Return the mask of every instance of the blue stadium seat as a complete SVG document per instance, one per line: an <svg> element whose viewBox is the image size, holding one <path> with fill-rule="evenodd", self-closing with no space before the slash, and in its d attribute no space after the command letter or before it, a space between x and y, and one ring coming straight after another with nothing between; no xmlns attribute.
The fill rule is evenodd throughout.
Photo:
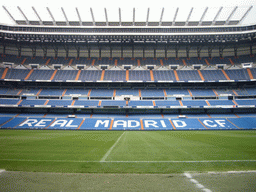
<svg viewBox="0 0 256 192"><path fill-rule="evenodd" d="M256 99L247 99L245 100L235 100L238 105L256 105Z"/></svg>
<svg viewBox="0 0 256 192"><path fill-rule="evenodd" d="M147 101L143 100L131 100L128 105L131 106L153 106L153 103L154 102L150 101L145 100Z"/></svg>
<svg viewBox="0 0 256 192"><path fill-rule="evenodd" d="M139 90L137 89L116 89L116 96L127 95L139 96Z"/></svg>
<svg viewBox="0 0 256 192"><path fill-rule="evenodd" d="M44 105L47 100L35 99L37 100L21 100L23 101L19 104L22 105Z"/></svg>
<svg viewBox="0 0 256 192"><path fill-rule="evenodd" d="M177 73L179 77L179 80L182 81L198 80L201 80L201 78L198 73L197 71L193 70L177 70Z"/></svg>
<svg viewBox="0 0 256 192"><path fill-rule="evenodd" d="M247 69L235 69L233 70L225 70L226 74L228 75L231 80L250 80L250 78L246 70Z"/></svg>
<svg viewBox="0 0 256 192"><path fill-rule="evenodd" d="M163 97L165 96L164 93L162 89L141 89L141 96L144 97Z"/></svg>
<svg viewBox="0 0 256 192"><path fill-rule="evenodd" d="M173 70L154 70L153 72L155 82L156 81L176 81L175 75Z"/></svg>
<svg viewBox="0 0 256 192"><path fill-rule="evenodd" d="M47 105L60 106L67 106L72 104L72 100L62 100L56 99L58 100L49 100L49 103L48 101Z"/></svg>
<svg viewBox="0 0 256 192"><path fill-rule="evenodd" d="M179 101L174 101L160 100L156 100L155 102L156 106L180 106L180 105Z"/></svg>
<svg viewBox="0 0 256 192"><path fill-rule="evenodd" d="M61 96L63 94L64 90L65 89L42 89L42 90L39 95L42 96Z"/></svg>
<svg viewBox="0 0 256 192"><path fill-rule="evenodd" d="M182 102L184 106L207 106L207 102L206 104L205 100L192 100L188 101L184 100Z"/></svg>
<svg viewBox="0 0 256 192"><path fill-rule="evenodd" d="M30 71L31 70L25 69L8 69L7 73L5 77L5 79L25 79L25 78Z"/></svg>
<svg viewBox="0 0 256 192"><path fill-rule="evenodd" d="M126 101L111 100L103 100L101 104L101 106L126 106Z"/></svg>
<svg viewBox="0 0 256 192"><path fill-rule="evenodd" d="M133 80L144 81L151 81L150 72L149 70L130 70L129 73L129 80L135 81Z"/></svg>
<svg viewBox="0 0 256 192"><path fill-rule="evenodd" d="M207 81L215 81L222 80L226 80L226 78L222 71L220 70L201 70L201 72L206 82Z"/></svg>
<svg viewBox="0 0 256 192"><path fill-rule="evenodd" d="M33 72L28 79L29 80L50 80L50 79L52 76L54 72L54 70L34 70Z"/></svg>
<svg viewBox="0 0 256 192"><path fill-rule="evenodd" d="M188 89L182 89L175 88L171 89L166 89L167 96L168 95L188 95L189 96L190 95L188 91Z"/></svg>
<svg viewBox="0 0 256 192"><path fill-rule="evenodd" d="M92 89L90 95L90 97L113 97L114 91L114 89Z"/></svg>
<svg viewBox="0 0 256 192"><path fill-rule="evenodd" d="M0 99L0 104L9 105L15 105L21 100L17 99Z"/></svg>
<svg viewBox="0 0 256 192"><path fill-rule="evenodd" d="M211 106L218 105L236 105L231 101L233 100L208 100L208 102L209 102Z"/></svg>
<svg viewBox="0 0 256 192"><path fill-rule="evenodd" d="M104 76L104 80L120 81L126 81L126 71L122 70L106 70Z"/></svg>
<svg viewBox="0 0 256 192"><path fill-rule="evenodd" d="M102 71L100 70L81 70L81 72L78 80L87 81L97 81L101 79L101 77Z"/></svg>
<svg viewBox="0 0 256 192"><path fill-rule="evenodd" d="M61 81L70 80L75 80L76 76L78 72L77 70L58 70L53 79L54 80L63 80Z"/></svg>
<svg viewBox="0 0 256 192"><path fill-rule="evenodd" d="M98 106L99 102L99 100L76 100L74 104L74 106Z"/></svg>
<svg viewBox="0 0 256 192"><path fill-rule="evenodd" d="M66 94L65 92L66 97L68 95L73 95L77 94L84 95L88 95L88 93L89 89L67 89Z"/></svg>

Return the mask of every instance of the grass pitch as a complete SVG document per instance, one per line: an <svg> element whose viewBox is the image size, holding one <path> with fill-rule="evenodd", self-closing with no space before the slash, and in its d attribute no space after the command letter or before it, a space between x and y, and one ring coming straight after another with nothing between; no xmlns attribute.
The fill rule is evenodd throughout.
<svg viewBox="0 0 256 192"><path fill-rule="evenodd" d="M5 169L11 171L42 172L104 173L182 173L188 171L215 171L238 170L254 170L256 166L256 131L125 131L64 131L30 130L0 130L0 169Z"/></svg>

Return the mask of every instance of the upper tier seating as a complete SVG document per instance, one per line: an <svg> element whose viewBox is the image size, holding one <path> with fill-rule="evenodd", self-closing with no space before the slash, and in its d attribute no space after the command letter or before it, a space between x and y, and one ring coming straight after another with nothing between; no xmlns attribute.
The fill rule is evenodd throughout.
<svg viewBox="0 0 256 192"><path fill-rule="evenodd" d="M96 81L101 79L101 77L102 71L98 70L81 70L81 72L78 80L87 81Z"/></svg>
<svg viewBox="0 0 256 192"><path fill-rule="evenodd" d="M176 80L175 75L173 70L155 70L154 72L153 70L154 79L155 81L159 81L164 80L162 81Z"/></svg>
<svg viewBox="0 0 256 192"><path fill-rule="evenodd" d="M121 71L111 70L107 70L105 71L104 80L120 81L126 81L126 71L121 70L123 71Z"/></svg>
<svg viewBox="0 0 256 192"><path fill-rule="evenodd" d="M34 70L33 72L28 79L29 80L50 80L54 72L54 70Z"/></svg>
<svg viewBox="0 0 256 192"><path fill-rule="evenodd" d="M235 64L248 63L255 62L255 57L251 57L247 55L237 57L231 56L222 58L218 57L208 58L209 57L196 58L198 57L182 58L176 58L172 57L166 58L154 58L150 57L144 58L139 57L135 58L110 58L106 57L100 58L96 58L78 57L80 58L71 57L67 58L63 57L56 57L58 58L50 57L45 58L38 56L34 57L24 56L18 57L14 55L5 55L4 57L0 56L0 62L8 62L18 64L39 64L43 65L47 63L51 65L54 64L61 64L66 65L73 64L73 65L77 64L81 64L92 65L92 63L96 65L111 65L109 66L118 65L132 65L136 66L140 63L141 66L148 65L155 65L159 66L161 63L166 66L171 65L169 64L176 65L185 65L190 66L196 64L200 64L204 65L211 64L209 65L224 64Z"/></svg>
<svg viewBox="0 0 256 192"><path fill-rule="evenodd" d="M226 78L222 71L220 70L201 70L201 72L203 76L206 81L213 81L222 80L226 80Z"/></svg>
<svg viewBox="0 0 256 192"><path fill-rule="evenodd" d="M74 80L76 79L77 71L75 70L58 70L55 75L53 79L54 80L64 80L62 81L67 80Z"/></svg>
<svg viewBox="0 0 256 192"><path fill-rule="evenodd" d="M64 89L42 89L42 90L39 95L42 96L62 96Z"/></svg>
<svg viewBox="0 0 256 192"><path fill-rule="evenodd" d="M146 89L141 89L141 96L144 97L162 97L166 96L164 94L163 89L148 89L144 90Z"/></svg>
<svg viewBox="0 0 256 192"><path fill-rule="evenodd" d="M147 81L151 81L150 72L151 71L146 70L148 71L136 70L131 70L133 71L129 71L129 80L136 81L134 80Z"/></svg>
<svg viewBox="0 0 256 192"><path fill-rule="evenodd" d="M233 70L225 70L226 74L228 75L231 80L250 80L250 78L246 70L247 69L235 69Z"/></svg>
<svg viewBox="0 0 256 192"><path fill-rule="evenodd" d="M25 79L28 74L30 71L29 69L22 70L18 69L8 69L7 73L5 77L7 79Z"/></svg>
<svg viewBox="0 0 256 192"><path fill-rule="evenodd" d="M127 95L139 96L139 90L137 89L116 89L116 96Z"/></svg>
<svg viewBox="0 0 256 192"><path fill-rule="evenodd" d="M91 97L113 97L114 91L113 89L92 89L90 96Z"/></svg>
<svg viewBox="0 0 256 192"><path fill-rule="evenodd" d="M129 70L128 73L124 70L80 70L82 71L74 70L33 70L33 71L26 69L8 69L6 75L3 76L5 69L1 68L0 71L0 76L5 79L38 80L43 80L64 81L69 80L94 81L98 81L102 80L107 81L127 81L125 80L134 81L201 81L203 80L208 81L231 80L247 80L247 81L251 79L249 73L246 69L220 70L199 70L201 71L193 70L151 70ZM253 76L256 76L256 72L254 68L250 69Z"/></svg>
<svg viewBox="0 0 256 192"><path fill-rule="evenodd" d="M0 99L0 104L14 105L16 105L19 101L19 99Z"/></svg>
<svg viewBox="0 0 256 192"><path fill-rule="evenodd" d="M187 70L181 71L182 70L177 70L177 73L180 81L184 81L197 80L201 80L201 78L198 73L199 72L191 70Z"/></svg>

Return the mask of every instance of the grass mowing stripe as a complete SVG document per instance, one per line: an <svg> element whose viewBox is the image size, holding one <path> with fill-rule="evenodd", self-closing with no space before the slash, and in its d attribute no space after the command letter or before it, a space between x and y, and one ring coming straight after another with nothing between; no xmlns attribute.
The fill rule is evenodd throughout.
<svg viewBox="0 0 256 192"><path fill-rule="evenodd" d="M79 163L203 163L224 162L256 162L256 160L211 160L187 161L86 161L80 160L82 161L76 160L40 160L22 159L0 159L0 161L19 161L36 162L62 162Z"/></svg>
<svg viewBox="0 0 256 192"><path fill-rule="evenodd" d="M100 162L104 162L109 155L113 149L117 144L124 134L126 132L123 132L123 133L117 140L113 145L107 152L100 161Z"/></svg>

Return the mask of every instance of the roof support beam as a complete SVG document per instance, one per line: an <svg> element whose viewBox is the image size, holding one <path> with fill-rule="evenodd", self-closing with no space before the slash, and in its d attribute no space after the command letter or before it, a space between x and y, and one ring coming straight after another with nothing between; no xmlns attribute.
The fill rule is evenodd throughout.
<svg viewBox="0 0 256 192"><path fill-rule="evenodd" d="M149 15L150 13L150 8L148 8L146 21L146 26L148 26Z"/></svg>
<svg viewBox="0 0 256 192"><path fill-rule="evenodd" d="M164 12L164 8L163 6L160 18L159 25L160 27L162 24L162 20Z"/></svg>
<svg viewBox="0 0 256 192"><path fill-rule="evenodd" d="M121 8L119 8L119 23L120 27L122 23L121 11Z"/></svg>
<svg viewBox="0 0 256 192"><path fill-rule="evenodd" d="M213 20L212 24L214 25L215 24L217 19L221 12L223 8L224 7L220 7L220 8L215 17Z"/></svg>
<svg viewBox="0 0 256 192"><path fill-rule="evenodd" d="M27 26L29 24L29 20L28 19L22 10L18 5L17 7L25 19L26 21Z"/></svg>
<svg viewBox="0 0 256 192"><path fill-rule="evenodd" d="M41 18L38 13L34 7L32 7L32 8L39 20L39 22L42 26L43 22Z"/></svg>
<svg viewBox="0 0 256 192"><path fill-rule="evenodd" d="M206 7L200 19L199 24L200 25L202 25L202 22L208 10L208 7Z"/></svg>
<svg viewBox="0 0 256 192"><path fill-rule="evenodd" d="M192 14L193 10L193 7L192 7L187 18L185 25L187 26L190 18Z"/></svg>
<svg viewBox="0 0 256 192"><path fill-rule="evenodd" d="M53 24L56 25L56 22L49 8L50 7L46 7L47 10L53 21Z"/></svg>
<svg viewBox="0 0 256 192"><path fill-rule="evenodd" d="M135 24L135 8L133 8L133 27Z"/></svg>
<svg viewBox="0 0 256 192"><path fill-rule="evenodd" d="M81 27L82 26L82 22L78 8L76 6L76 10L79 21Z"/></svg>
<svg viewBox="0 0 256 192"><path fill-rule="evenodd" d="M175 22L178 14L179 8L177 7L176 11L174 16L172 25L175 25Z"/></svg>
<svg viewBox="0 0 256 192"><path fill-rule="evenodd" d="M16 24L16 20L14 18L5 6L2 6L10 17L11 17L11 18Z"/></svg>
<svg viewBox="0 0 256 192"><path fill-rule="evenodd" d="M90 8L91 16L92 16L93 26L95 26L95 20L92 8Z"/></svg>
<svg viewBox="0 0 256 192"><path fill-rule="evenodd" d="M253 7L254 6L250 6L243 16L242 17L239 22L240 23L244 20Z"/></svg>
<svg viewBox="0 0 256 192"><path fill-rule="evenodd" d="M69 25L69 21L63 7L61 7L61 9L66 20L66 24Z"/></svg>
<svg viewBox="0 0 256 192"><path fill-rule="evenodd" d="M227 19L225 23L226 24L228 24L231 18L234 14L238 7L237 5L232 11L228 18Z"/></svg>
<svg viewBox="0 0 256 192"><path fill-rule="evenodd" d="M108 22L107 9L105 7L104 9L106 22L107 27L109 25Z"/></svg>

